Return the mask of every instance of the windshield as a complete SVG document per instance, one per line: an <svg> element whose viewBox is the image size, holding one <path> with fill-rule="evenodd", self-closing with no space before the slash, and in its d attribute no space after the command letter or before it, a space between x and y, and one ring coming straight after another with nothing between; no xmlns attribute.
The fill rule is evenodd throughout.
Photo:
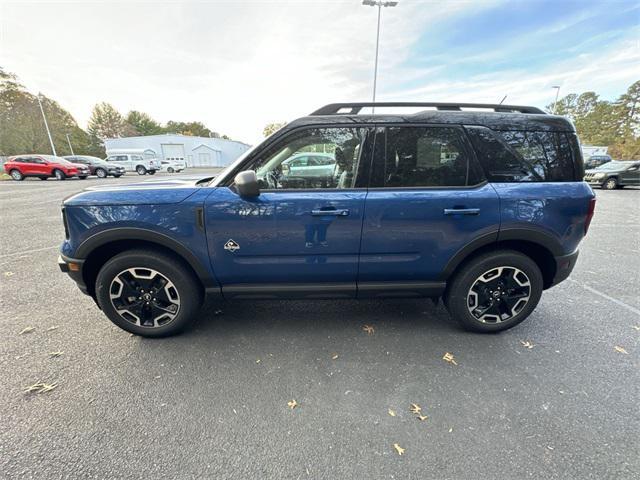
<svg viewBox="0 0 640 480"><path fill-rule="evenodd" d="M624 162L613 161L606 163L596 168L595 170L604 171L616 170L624 168L629 166L631 164Z"/></svg>
<svg viewBox="0 0 640 480"><path fill-rule="evenodd" d="M239 157L232 163L226 167L213 178L209 186L217 186L222 179L231 171L244 161L244 159L248 157L255 150L260 143L247 150Z"/></svg>
<svg viewBox="0 0 640 480"><path fill-rule="evenodd" d="M47 161L62 164L69 164L73 163L65 159L64 158L51 155L43 155L42 157L46 159Z"/></svg>
<svg viewBox="0 0 640 480"><path fill-rule="evenodd" d="M98 164L106 163L104 160L97 157L89 156L81 156L83 157L78 157L80 158L90 162L90 163L94 164Z"/></svg>

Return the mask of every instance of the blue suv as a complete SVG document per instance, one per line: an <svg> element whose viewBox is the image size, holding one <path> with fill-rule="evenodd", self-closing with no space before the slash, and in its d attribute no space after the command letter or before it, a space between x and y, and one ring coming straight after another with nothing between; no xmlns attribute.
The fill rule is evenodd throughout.
<svg viewBox="0 0 640 480"><path fill-rule="evenodd" d="M177 333L191 324L206 295L226 299L420 297L443 298L449 313L469 330L492 333L509 328L529 317L544 291L568 277L576 262L579 244L587 232L596 202L591 188L583 180L583 158L573 125L563 117L549 115L534 107L469 104L417 103L329 104L310 115L291 122L213 178L171 180L92 188L64 200L63 217L66 234L58 264L117 326L141 336L156 337ZM321 174L304 169L283 168L289 159L302 154L329 156L331 168ZM413 114L361 113L364 107L422 107L422 111Z"/></svg>

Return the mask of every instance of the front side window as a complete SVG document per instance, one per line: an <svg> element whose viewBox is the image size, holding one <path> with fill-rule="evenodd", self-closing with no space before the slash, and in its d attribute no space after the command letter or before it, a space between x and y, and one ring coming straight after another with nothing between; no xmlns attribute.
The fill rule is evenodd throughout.
<svg viewBox="0 0 640 480"><path fill-rule="evenodd" d="M131 157L133 161L139 161L143 160L143 157L138 155L132 155Z"/></svg>
<svg viewBox="0 0 640 480"><path fill-rule="evenodd" d="M383 184L373 186L394 187L462 187L475 185L481 182L481 175L465 143L464 134L460 129L448 127L388 127L386 131L386 136L383 172L375 177Z"/></svg>
<svg viewBox="0 0 640 480"><path fill-rule="evenodd" d="M314 128L291 134L282 142L248 165L245 169L255 170L261 189L340 189L355 188L357 175L361 167L362 148L366 134L366 128ZM322 153L327 160L322 166L310 165L309 158L305 153Z"/></svg>

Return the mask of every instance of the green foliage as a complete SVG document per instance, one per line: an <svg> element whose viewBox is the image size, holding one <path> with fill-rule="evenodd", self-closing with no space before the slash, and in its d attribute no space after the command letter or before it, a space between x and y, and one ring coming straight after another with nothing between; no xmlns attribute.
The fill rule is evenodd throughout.
<svg viewBox="0 0 640 480"><path fill-rule="evenodd" d="M263 134L266 138L267 137L274 133L287 124L284 122L274 122L266 125L263 130Z"/></svg>
<svg viewBox="0 0 640 480"><path fill-rule="evenodd" d="M163 127L146 113L133 110L128 113L124 121L135 130L135 134L143 136L160 134L164 133Z"/></svg>
<svg viewBox="0 0 640 480"><path fill-rule="evenodd" d="M164 129L166 133L173 133L191 136L196 136L216 138L220 138L220 134L209 129L201 122L183 122L169 121Z"/></svg>
<svg viewBox="0 0 640 480"><path fill-rule="evenodd" d="M0 68L0 155L13 155L25 153L41 153L48 154L52 153L51 148L36 96L26 91L15 75L7 72ZM56 102L41 94L41 101L50 129L57 155L67 155L71 154L66 137L68 133L75 153L98 155L105 153L98 148L94 148L89 137L77 124L69 112L65 110Z"/></svg>
<svg viewBox="0 0 640 480"><path fill-rule="evenodd" d="M556 113L570 118L573 122L583 144L608 146L610 155L617 159L635 160L640 158L640 81L637 81L628 88L627 92L613 102L601 100L595 92L586 92L579 95L575 94L570 94L557 101ZM546 107L550 112L554 109L552 104Z"/></svg>

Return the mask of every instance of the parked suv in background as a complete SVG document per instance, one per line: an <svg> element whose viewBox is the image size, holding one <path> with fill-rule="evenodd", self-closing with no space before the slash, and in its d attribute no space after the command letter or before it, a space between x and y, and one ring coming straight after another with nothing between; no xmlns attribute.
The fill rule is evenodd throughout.
<svg viewBox="0 0 640 480"><path fill-rule="evenodd" d="M81 179L86 179L89 174L89 169L84 165L70 162L61 157L49 155L33 154L29 155L10 156L4 166L4 170L15 180L20 181L27 177L37 177L43 180L54 177L60 180L64 180L69 177L77 176Z"/></svg>
<svg viewBox="0 0 640 480"><path fill-rule="evenodd" d="M117 178L125 174L125 167L113 163L109 163L97 157L89 156L65 156L64 158L72 162L85 165L89 170L91 175L95 175L100 178L105 178L108 176L113 176Z"/></svg>
<svg viewBox="0 0 640 480"><path fill-rule="evenodd" d="M125 171L130 172L135 172L140 175L151 174L155 174L160 168L160 161L156 159L148 159L138 154L117 154L113 155L109 155L105 160L106 162L114 164L118 166L124 167Z"/></svg>
<svg viewBox="0 0 640 480"><path fill-rule="evenodd" d="M549 115L534 107L428 103L406 104L376 104L376 108L409 106L431 108L415 114L360 115L361 109L374 104L331 104L288 124L213 178L92 189L67 199L62 206L66 237L61 247L60 265L116 325L130 332L152 338L180 332L193 321L205 295L224 299L303 298L442 297L451 315L472 331L494 332L510 328L527 318L537 305L543 291L566 279L576 264L579 244L587 232L595 207L595 194L583 180L583 159L573 125L563 117ZM335 169L329 177L301 173L292 179L282 171L288 160L310 150L326 152L335 160Z"/></svg>
<svg viewBox="0 0 640 480"><path fill-rule="evenodd" d="M626 186L640 186L640 161L612 161L594 169L586 170L584 180L590 184L608 190L613 190L618 188L622 188Z"/></svg>

